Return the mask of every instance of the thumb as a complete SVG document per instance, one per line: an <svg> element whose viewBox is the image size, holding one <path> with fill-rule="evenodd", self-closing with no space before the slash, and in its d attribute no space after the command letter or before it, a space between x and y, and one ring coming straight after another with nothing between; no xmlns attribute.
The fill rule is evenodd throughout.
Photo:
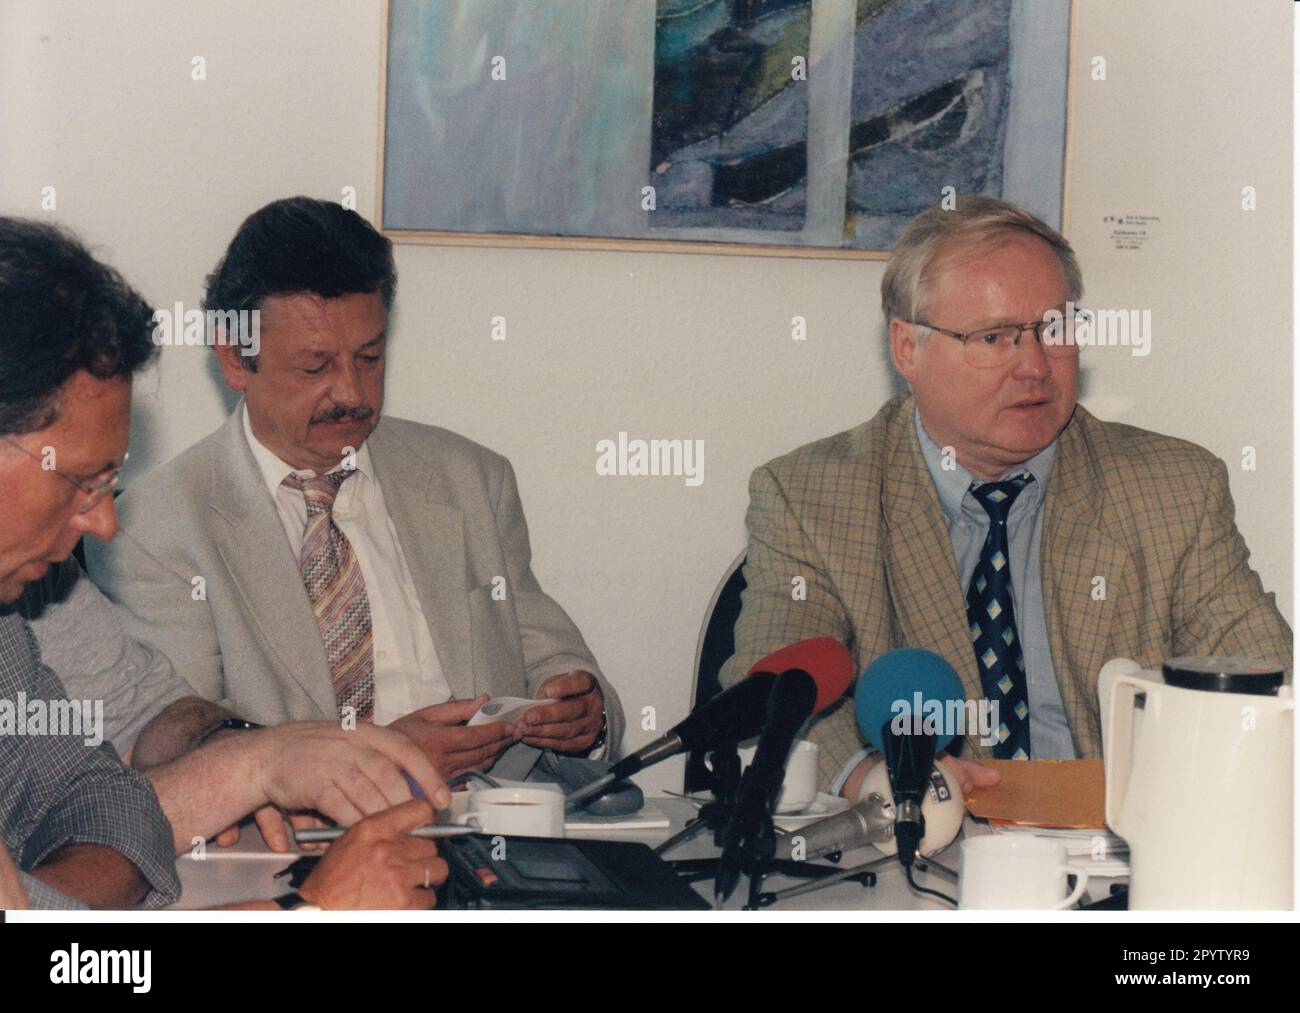
<svg viewBox="0 0 1300 1013"><path fill-rule="evenodd" d="M966 770L975 787L989 787L997 784L1002 780L1001 773L997 770L974 761L965 761Z"/></svg>

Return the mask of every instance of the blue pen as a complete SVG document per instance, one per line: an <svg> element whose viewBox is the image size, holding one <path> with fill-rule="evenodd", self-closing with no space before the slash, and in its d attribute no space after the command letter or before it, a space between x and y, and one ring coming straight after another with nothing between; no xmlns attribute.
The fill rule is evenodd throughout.
<svg viewBox="0 0 1300 1013"><path fill-rule="evenodd" d="M416 781L404 769L402 773L411 792L414 798L423 799L427 800L426 794Z"/></svg>

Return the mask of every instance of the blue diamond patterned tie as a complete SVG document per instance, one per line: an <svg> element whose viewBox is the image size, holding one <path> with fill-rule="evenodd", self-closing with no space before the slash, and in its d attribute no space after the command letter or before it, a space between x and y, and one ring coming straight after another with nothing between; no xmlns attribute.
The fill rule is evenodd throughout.
<svg viewBox="0 0 1300 1013"><path fill-rule="evenodd" d="M993 748L994 757L1000 759L1029 759L1031 755L1027 678L1013 608L1006 522L1013 503L1028 483L1034 480L1032 474L1024 473L1004 481L972 485L970 491L990 516L990 528L966 595L968 620L985 698L998 704L998 741Z"/></svg>

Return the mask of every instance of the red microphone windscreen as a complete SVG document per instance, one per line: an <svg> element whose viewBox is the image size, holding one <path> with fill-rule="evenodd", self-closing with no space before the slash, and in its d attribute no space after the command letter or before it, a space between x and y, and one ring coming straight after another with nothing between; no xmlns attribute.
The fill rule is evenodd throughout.
<svg viewBox="0 0 1300 1013"><path fill-rule="evenodd" d="M848 688L854 676L854 662L846 647L831 637L808 638L777 650L753 665L747 675L763 672L779 674L790 669L797 669L807 672L817 684L817 695L813 712L818 713L838 700Z"/></svg>

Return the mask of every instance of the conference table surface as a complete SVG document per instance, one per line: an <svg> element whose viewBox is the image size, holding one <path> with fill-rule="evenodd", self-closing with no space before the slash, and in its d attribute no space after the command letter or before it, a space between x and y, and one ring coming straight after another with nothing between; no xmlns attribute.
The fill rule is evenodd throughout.
<svg viewBox="0 0 1300 1013"><path fill-rule="evenodd" d="M274 853L267 848L255 826L244 826L239 843L230 849L209 844L200 859L185 854L176 863L184 893L172 910L209 908L240 901L271 899L288 891L287 879L274 876L299 857L299 853ZM879 864L874 887L843 880L818 890L785 897L767 910L782 911L952 911L952 905L912 890L897 860ZM647 801L671 820L669 828L614 831L571 831L568 837L636 841L655 847L677 832L696 814L696 806L689 800L677 797L654 797ZM716 857L718 850L707 830L661 856L668 860ZM958 884L940 868L916 874L917 883L955 898ZM844 869L885 858L875 847L867 846L846 852L832 868ZM774 873L765 880L763 891L778 891L810 882ZM944 868L957 871L960 839L934 858ZM723 910L742 910L748 893L748 880L743 877ZM1089 883L1089 897L1105 897L1108 881L1095 879ZM702 897L712 901L712 879L695 884ZM966 831L973 830L969 818Z"/></svg>

